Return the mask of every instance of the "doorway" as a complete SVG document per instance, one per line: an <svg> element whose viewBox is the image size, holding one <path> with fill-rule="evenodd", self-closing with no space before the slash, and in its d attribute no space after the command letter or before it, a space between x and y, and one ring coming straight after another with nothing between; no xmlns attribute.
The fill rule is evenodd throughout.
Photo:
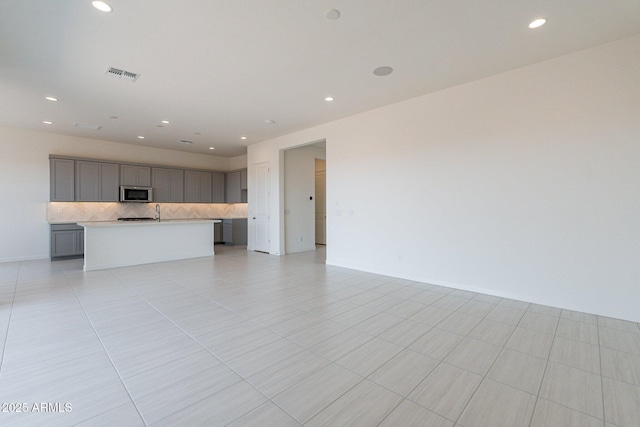
<svg viewBox="0 0 640 427"><path fill-rule="evenodd" d="M326 245L326 159L316 159L315 160L315 241L316 245Z"/></svg>
<svg viewBox="0 0 640 427"><path fill-rule="evenodd" d="M254 178L255 180L253 188L255 189L252 194L254 210L251 218L253 222L253 250L268 253L270 252L270 243L269 232L270 222L269 211L270 207L269 192L270 179L269 181L270 166L268 162L253 165L255 170Z"/></svg>
<svg viewBox="0 0 640 427"><path fill-rule="evenodd" d="M316 250L316 229L320 227L326 245L326 208L324 208L326 197L326 183L321 186L321 194L316 195L316 160L326 160L326 146L324 141L281 150L283 163L282 174L282 201L281 210L283 222L282 237L284 242L283 253L289 254L299 252ZM320 212L317 212L317 196L321 199ZM326 170L326 164L321 169ZM318 226L315 220L320 220ZM326 176L322 182L326 182Z"/></svg>

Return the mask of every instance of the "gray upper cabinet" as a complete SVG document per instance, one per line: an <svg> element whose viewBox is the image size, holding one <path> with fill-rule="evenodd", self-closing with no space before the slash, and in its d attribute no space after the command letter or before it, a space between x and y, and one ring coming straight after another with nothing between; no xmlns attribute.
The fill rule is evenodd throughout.
<svg viewBox="0 0 640 427"><path fill-rule="evenodd" d="M246 182L247 182L246 175L246 170L242 171L238 171L229 173L226 174L226 203L246 203L247 199Z"/></svg>
<svg viewBox="0 0 640 427"><path fill-rule="evenodd" d="M152 186L151 171L151 167L146 166L126 165L120 165L120 171L121 175L120 180L120 185L141 186L149 187Z"/></svg>
<svg viewBox="0 0 640 427"><path fill-rule="evenodd" d="M71 159L66 159L50 158L50 201L55 202L73 202L75 199L75 161Z"/></svg>
<svg viewBox="0 0 640 427"><path fill-rule="evenodd" d="M153 187L153 201L161 203L247 203L247 170L242 170L230 173L196 170L186 170L177 168L148 165L123 164L115 162L78 158L68 158L50 155L50 201L109 202L119 201L119 185Z"/></svg>
<svg viewBox="0 0 640 427"><path fill-rule="evenodd" d="M212 173L213 185L213 190L212 199L213 203L225 203L225 174L221 173Z"/></svg>
<svg viewBox="0 0 640 427"><path fill-rule="evenodd" d="M247 190L248 188L247 170L242 170L241 172L240 170L241 176L241 190Z"/></svg>
<svg viewBox="0 0 640 427"><path fill-rule="evenodd" d="M76 164L75 201L116 202L119 200L119 164L77 160Z"/></svg>
<svg viewBox="0 0 640 427"><path fill-rule="evenodd" d="M184 174L185 180L185 190L184 194L185 198L184 202L193 203L212 203L212 173L210 172L186 170Z"/></svg>
<svg viewBox="0 0 640 427"><path fill-rule="evenodd" d="M170 202L179 203L184 202L184 170L177 169L159 168L153 167L152 172L153 202Z"/></svg>

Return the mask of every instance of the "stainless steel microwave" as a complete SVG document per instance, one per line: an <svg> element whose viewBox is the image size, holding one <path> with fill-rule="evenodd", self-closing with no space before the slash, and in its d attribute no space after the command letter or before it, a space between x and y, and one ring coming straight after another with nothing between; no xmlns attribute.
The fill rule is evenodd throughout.
<svg viewBox="0 0 640 427"><path fill-rule="evenodd" d="M153 189L150 187L126 186L120 186L120 202L139 202L144 203L153 201Z"/></svg>

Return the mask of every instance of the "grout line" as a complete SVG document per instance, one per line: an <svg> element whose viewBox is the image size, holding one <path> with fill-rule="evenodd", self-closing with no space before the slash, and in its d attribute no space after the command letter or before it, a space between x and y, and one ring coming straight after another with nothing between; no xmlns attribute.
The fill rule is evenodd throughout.
<svg viewBox="0 0 640 427"><path fill-rule="evenodd" d="M600 325L598 320L596 324L598 340L598 348L600 373L601 393L602 401L602 405L603 425L606 425L606 421L607 417L604 396L604 379L602 363L602 349L600 337Z"/></svg>
<svg viewBox="0 0 640 427"><path fill-rule="evenodd" d="M72 285L71 288L75 297L83 311L97 338L106 355L109 360L112 367L120 380L123 387L124 388L142 421L145 426L148 426L148 424L141 412L123 378L122 377L106 347L99 334L93 322L87 312L85 308L74 287ZM109 411L105 411L105 413ZM102 414L98 414L97 416Z"/></svg>
<svg viewBox="0 0 640 427"><path fill-rule="evenodd" d="M9 315L7 319L7 324L5 332L5 336L4 341L2 345L2 352L0 355L0 378L2 378L3 369L4 365L4 359L6 352L7 345L9 337L9 332L13 314L13 310L16 296L17 293L18 281L20 275L20 271L22 267L22 262L18 262L18 267L16 272L15 283L13 288L13 292L11 301L11 305L9 311Z"/></svg>
<svg viewBox="0 0 640 427"><path fill-rule="evenodd" d="M553 351L554 346L557 333L560 323L560 318L558 318L554 332L552 341L549 352L546 359L545 365L536 396L536 399L534 405L529 423L529 427L530 427L537 408L538 402L540 398L540 393L543 385L545 381L546 374L548 367L551 355Z"/></svg>
<svg viewBox="0 0 640 427"><path fill-rule="evenodd" d="M293 419L297 422L297 419L283 408L278 405L258 388L220 358L197 339L175 322L135 289L126 284L123 284L170 322L201 347L215 358L223 365L238 376L241 380L226 387L212 394L208 395L188 406L158 421L158 423L171 417L199 403L208 398L226 390L231 387L236 385L241 382L245 382L253 388L270 402L277 406ZM250 322L252 320L248 317L229 308L199 293L172 281L175 285L185 289L190 292L194 293L226 309L244 317ZM242 414L235 419L229 422L229 424L255 410L267 402L264 402L259 405ZM268 368L278 363L277 362L264 368L263 370ZM313 375L323 369L322 368L310 375ZM260 347L258 349L270 344L268 343ZM261 370L253 375L263 371ZM262 325L261 328L266 329Z"/></svg>
<svg viewBox="0 0 640 427"><path fill-rule="evenodd" d="M491 370L500 356L504 351L508 342L516 331L526 312L525 310L516 309L524 312L518 321L514 328L509 335L509 336L504 342L500 351L489 367L485 374L483 375L481 380L470 397L457 418L457 419L453 421L457 424L469 405L476 395L478 391L487 378L488 375ZM494 306L498 307L499 302ZM514 387L507 385L508 386L514 388ZM493 321L500 322L495 320Z"/></svg>

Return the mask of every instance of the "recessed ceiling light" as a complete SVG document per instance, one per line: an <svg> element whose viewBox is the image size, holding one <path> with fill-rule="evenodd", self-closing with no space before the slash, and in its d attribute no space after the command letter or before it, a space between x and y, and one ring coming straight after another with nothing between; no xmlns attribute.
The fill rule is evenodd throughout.
<svg viewBox="0 0 640 427"><path fill-rule="evenodd" d="M161 123L165 124L169 124L170 122L166 120L162 120Z"/></svg>
<svg viewBox="0 0 640 427"><path fill-rule="evenodd" d="M374 68L373 74L377 76L385 76L389 75L393 72L393 68L389 66L382 66L375 69Z"/></svg>
<svg viewBox="0 0 640 427"><path fill-rule="evenodd" d="M187 140L179 140L179 143L188 145L193 144L193 141Z"/></svg>
<svg viewBox="0 0 640 427"><path fill-rule="evenodd" d="M331 20L335 20L339 18L340 16L340 11L336 9L331 9L327 11L326 11L325 15L327 19Z"/></svg>
<svg viewBox="0 0 640 427"><path fill-rule="evenodd" d="M209 147L209 150L213 150L216 148L213 147Z"/></svg>
<svg viewBox="0 0 640 427"><path fill-rule="evenodd" d="M164 126L160 124L161 125L156 125L156 127L161 128L165 127Z"/></svg>
<svg viewBox="0 0 640 427"><path fill-rule="evenodd" d="M546 19L542 18L532 21L528 26L531 30L532 29L538 28L542 26L546 23Z"/></svg>
<svg viewBox="0 0 640 427"><path fill-rule="evenodd" d="M102 12L108 13L112 11L112 9L110 5L103 1L95 0L97 1L92 1L92 6L98 10Z"/></svg>
<svg viewBox="0 0 640 427"><path fill-rule="evenodd" d="M334 98L330 96L326 97L325 96L325 101L326 101L330 102L334 100Z"/></svg>
<svg viewBox="0 0 640 427"><path fill-rule="evenodd" d="M48 96L44 98L49 101L56 102L58 101L58 98L52 96Z"/></svg>
<svg viewBox="0 0 640 427"><path fill-rule="evenodd" d="M138 139L143 139L146 137L142 136L137 136Z"/></svg>
<svg viewBox="0 0 640 427"><path fill-rule="evenodd" d="M263 121L266 123L269 124L273 124L277 123L273 120L268 119Z"/></svg>
<svg viewBox="0 0 640 427"><path fill-rule="evenodd" d="M46 120L42 122L43 124L52 125L53 123L52 121L48 121Z"/></svg>
<svg viewBox="0 0 640 427"><path fill-rule="evenodd" d="M245 136L241 136L240 138L241 140L245 140L248 138Z"/></svg>

